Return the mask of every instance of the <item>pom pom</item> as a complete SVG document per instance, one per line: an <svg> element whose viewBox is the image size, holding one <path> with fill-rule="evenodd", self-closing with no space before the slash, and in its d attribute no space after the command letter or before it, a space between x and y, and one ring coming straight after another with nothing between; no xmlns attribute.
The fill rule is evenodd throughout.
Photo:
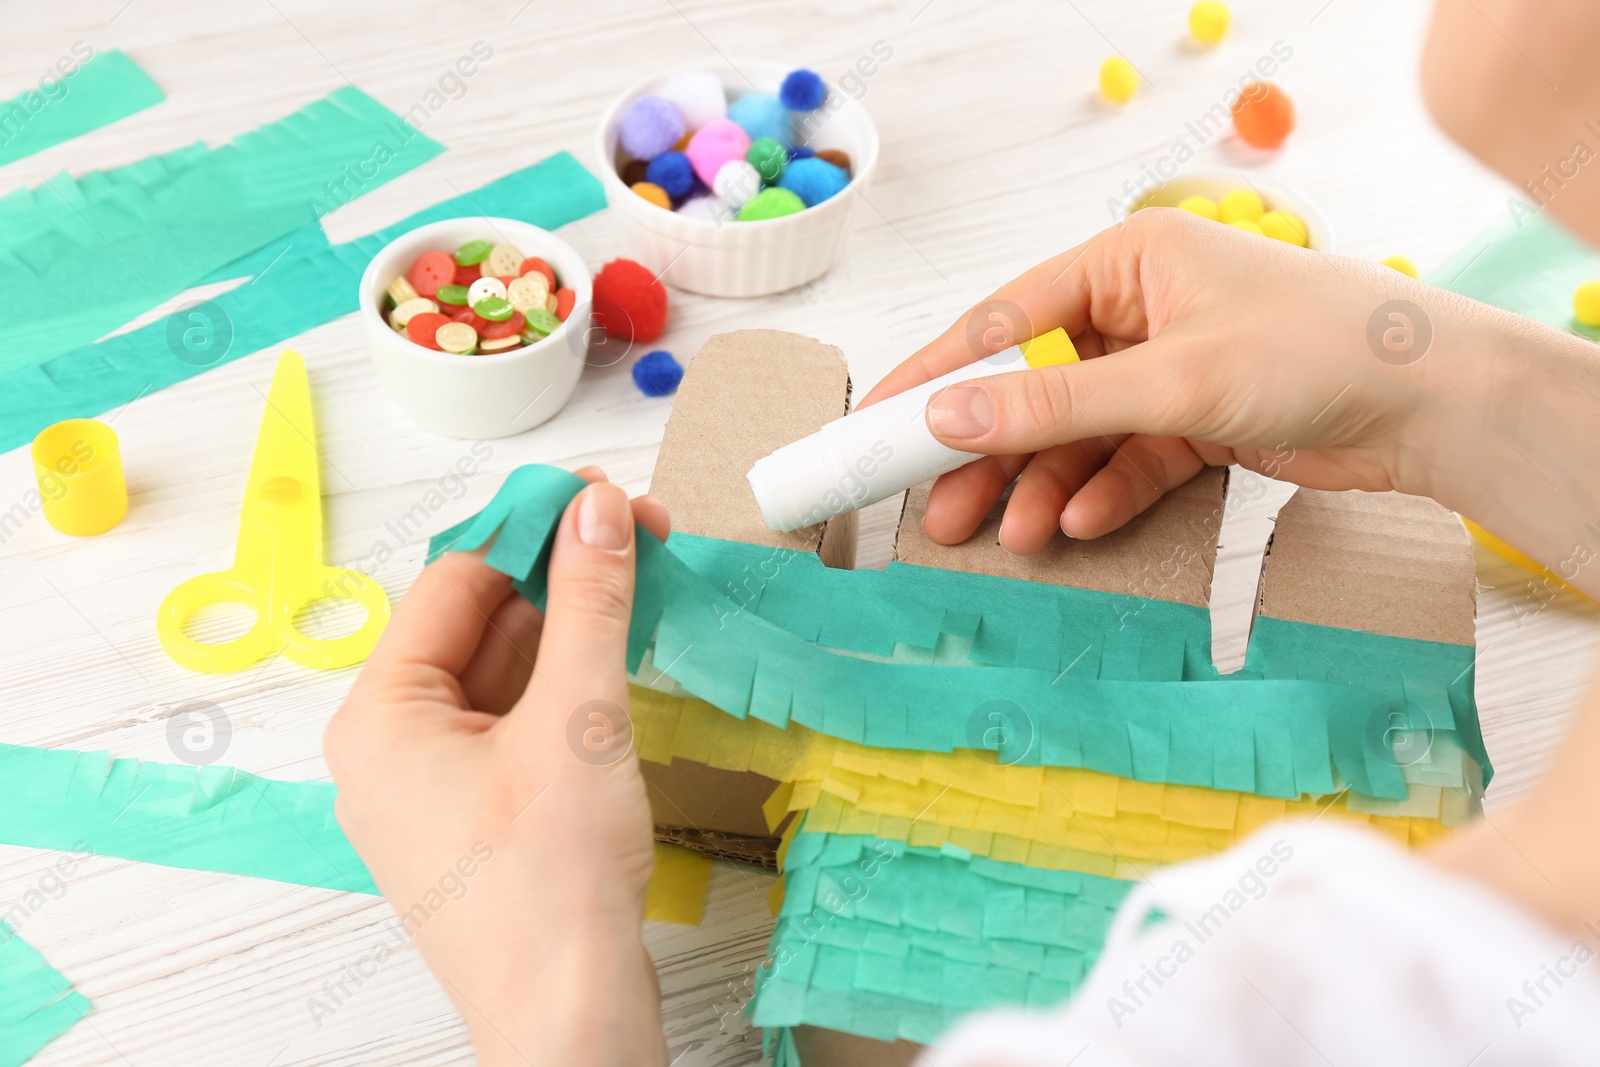
<svg viewBox="0 0 1600 1067"><path fill-rule="evenodd" d="M1252 82L1232 105L1234 127L1240 138L1253 147L1270 149L1279 147L1295 127L1295 112L1291 99L1279 88L1271 82Z"/></svg>
<svg viewBox="0 0 1600 1067"><path fill-rule="evenodd" d="M595 277L593 283L593 314L595 319L609 334L623 339L650 342L657 338L664 328L667 310L667 294L665 288L646 268L634 261L619 258L605 265Z"/></svg>
<svg viewBox="0 0 1600 1067"><path fill-rule="evenodd" d="M619 173L623 183L631 187L648 180L648 165L646 161L633 158L623 165Z"/></svg>
<svg viewBox="0 0 1600 1067"><path fill-rule="evenodd" d="M725 202L714 196L697 196L686 201L678 210L679 214L687 217L720 224L734 218L737 211Z"/></svg>
<svg viewBox="0 0 1600 1067"><path fill-rule="evenodd" d="M654 350L639 359L631 369L633 379L638 388L647 396L658 397L670 395L676 391L683 377L684 369L667 350Z"/></svg>
<svg viewBox="0 0 1600 1067"><path fill-rule="evenodd" d="M816 110L825 100L827 93L826 87L819 75L807 69L797 69L786 76L781 84L779 96L783 106L792 111L808 112Z"/></svg>
<svg viewBox="0 0 1600 1067"><path fill-rule="evenodd" d="M750 163L743 160L732 160L725 164L718 173L712 187L715 196L728 204L736 211L741 208L761 191L761 181L758 172Z"/></svg>
<svg viewBox="0 0 1600 1067"><path fill-rule="evenodd" d="M849 155L842 150L829 148L815 152L815 157L838 167L848 176L853 175L852 165Z"/></svg>
<svg viewBox="0 0 1600 1067"><path fill-rule="evenodd" d="M797 195L787 189L772 187L761 191L740 210L738 216L739 221L760 221L777 218L797 213L805 209L805 204Z"/></svg>
<svg viewBox="0 0 1600 1067"><path fill-rule="evenodd" d="M682 152L673 151L661 154L649 162L647 169L647 181L661 188L674 201L680 201L689 194L694 177L688 157Z"/></svg>
<svg viewBox="0 0 1600 1067"><path fill-rule="evenodd" d="M787 146L793 141L790 113L774 95L759 93L747 93L728 106L728 118L739 125L751 139L770 138Z"/></svg>
<svg viewBox="0 0 1600 1067"><path fill-rule="evenodd" d="M1102 96L1107 100L1118 103L1124 103L1131 99L1138 89L1140 81L1137 71L1128 60L1118 55L1107 58L1101 66L1099 74L1099 86Z"/></svg>
<svg viewBox="0 0 1600 1067"><path fill-rule="evenodd" d="M676 105L687 128L692 132L726 117L727 106L725 90L718 75L702 70L689 70L672 75L661 87L658 95Z"/></svg>
<svg viewBox="0 0 1600 1067"><path fill-rule="evenodd" d="M769 138L760 138L752 142L746 154L746 160L755 168L763 183L771 185L777 181L788 161L788 151L782 144Z"/></svg>
<svg viewBox="0 0 1600 1067"><path fill-rule="evenodd" d="M628 154L639 159L649 160L671 149L684 134L683 120L674 104L658 96L646 96L634 101L622 115L619 141Z"/></svg>
<svg viewBox="0 0 1600 1067"><path fill-rule="evenodd" d="M808 207L813 207L834 196L849 184L849 177L839 168L818 158L793 161L785 170L779 182L779 187L795 194Z"/></svg>
<svg viewBox="0 0 1600 1067"><path fill-rule="evenodd" d="M801 145L797 146L793 146L788 149L788 158L791 162L798 159L811 158L816 154L814 150L808 146Z"/></svg>
<svg viewBox="0 0 1600 1067"><path fill-rule="evenodd" d="M657 206L669 210L673 207L671 199L663 189L651 182L641 182L631 187L632 191L647 201Z"/></svg>
<svg viewBox="0 0 1600 1067"><path fill-rule="evenodd" d="M741 127L731 120L723 119L712 123L694 134L686 149L687 156L696 174L708 184L712 183L723 165L732 160L743 160L750 143L749 137Z"/></svg>

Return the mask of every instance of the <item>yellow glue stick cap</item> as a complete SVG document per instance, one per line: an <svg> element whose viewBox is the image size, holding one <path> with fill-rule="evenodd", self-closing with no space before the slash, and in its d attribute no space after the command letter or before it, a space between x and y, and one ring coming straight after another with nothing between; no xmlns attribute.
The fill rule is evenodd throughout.
<svg viewBox="0 0 1600 1067"><path fill-rule="evenodd" d="M1074 346L1063 328L1059 327L1043 335L1021 343L1019 346L1029 367L1035 369L1080 361Z"/></svg>
<svg viewBox="0 0 1600 1067"><path fill-rule="evenodd" d="M44 515L52 527L72 536L89 536L107 531L121 521L127 511L127 494L118 440L111 427L94 419L74 419L58 422L41 431L33 441L31 452Z"/></svg>

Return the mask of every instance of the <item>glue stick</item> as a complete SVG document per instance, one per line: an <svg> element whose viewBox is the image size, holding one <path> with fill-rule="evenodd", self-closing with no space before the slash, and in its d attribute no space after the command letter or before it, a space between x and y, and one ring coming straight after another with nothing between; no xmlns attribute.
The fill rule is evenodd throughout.
<svg viewBox="0 0 1600 1067"><path fill-rule="evenodd" d="M1058 328L835 420L812 435L778 449L755 464L746 475L766 523L777 531L789 531L824 521L844 512L864 507L979 458L980 454L953 449L936 439L926 424L926 406L935 393L958 383L1002 373L1076 362L1077 354L1065 331Z"/></svg>

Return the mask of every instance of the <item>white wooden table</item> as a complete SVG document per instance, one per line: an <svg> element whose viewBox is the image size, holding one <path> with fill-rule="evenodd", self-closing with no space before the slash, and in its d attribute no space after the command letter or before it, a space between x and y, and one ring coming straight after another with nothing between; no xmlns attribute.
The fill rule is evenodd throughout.
<svg viewBox="0 0 1600 1067"><path fill-rule="evenodd" d="M494 57L424 128L449 151L325 220L334 241L359 235L564 148L590 166L593 123L621 88L656 69L729 54L808 64L831 78L881 40L892 50L863 97L883 136L882 162L843 265L804 289L768 299L723 302L675 292L665 346L686 359L712 333L754 325L796 330L840 345L862 390L995 285L1108 223L1107 201L1190 134L1185 129L1278 40L1294 50L1278 76L1300 109L1300 130L1261 172L1310 196L1333 222L1340 252L1373 258L1404 251L1427 271L1502 213L1512 191L1433 131L1413 84L1427 4L1383 0L1241 0L1233 39L1206 54L1185 49L1183 0L766 2L494 0L333 4L286 0L89 0L9 7L0 96L27 86L76 41L129 51L165 89L167 103L0 170L0 193L56 173L117 165L203 138L216 144L352 81L398 112L411 107L478 38L492 44ZM0 742L88 749L171 762L162 716L191 698L220 704L236 731L224 762L272 777L325 778L319 736L354 672L314 673L277 658L263 670L222 677L191 675L163 656L152 629L155 605L184 576L226 565L275 349L254 354L109 414L123 447L132 500L126 522L102 537L73 542L36 517L0 548ZM390 909L374 898L93 857L18 925L22 934L94 1001L96 1011L38 1057L39 1065L470 1063L464 1027L414 952L400 952L318 1024L307 1005L374 946ZM336 563L368 556L381 541L395 554L376 576L398 598L420 568L426 537L399 538L385 526L433 488L469 446L412 429L379 392L351 316L294 339L309 363L323 449L327 552ZM1566 596L1541 609L1517 570L1481 554L1479 698L1497 777L1489 810L1527 787L1552 749L1591 666L1597 611ZM704 926L646 932L662 972L666 1034L680 1065L754 1063L760 1040L738 1018L770 931L761 873L718 869ZM520 463L600 464L632 491L644 491L671 400L643 398L618 366L589 372L562 415L530 433L498 442L464 492L432 516L435 531L477 510ZM1238 664L1263 540L1284 491L1273 485L1225 526L1215 611L1221 664ZM1148 78L1136 103L1116 113L1091 98L1098 63L1116 47ZM0 916L38 887L56 854L0 847ZM595 266L619 252L606 211L563 231ZM868 516L862 562L883 563L898 505L887 501ZM0 456L0 511L32 485L25 448ZM1202 145L1192 166L1242 163L1224 138Z"/></svg>

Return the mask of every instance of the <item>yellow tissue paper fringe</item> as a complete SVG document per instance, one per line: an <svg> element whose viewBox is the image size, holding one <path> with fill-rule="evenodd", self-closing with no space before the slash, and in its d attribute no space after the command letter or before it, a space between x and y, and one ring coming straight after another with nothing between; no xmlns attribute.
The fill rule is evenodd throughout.
<svg viewBox="0 0 1600 1067"><path fill-rule="evenodd" d="M663 763L679 757L727 770L753 771L783 783L763 808L769 827L776 827L787 811L807 811L807 830L873 835L936 848L948 844L995 859L1127 879L1139 878L1148 868L1221 852L1262 825L1286 816L1330 817L1365 824L1413 848L1440 838L1471 809L1462 791L1413 785L1408 801L1384 803L1407 814L1384 814L1371 802L1345 794L1330 798L1274 799L1233 791L1140 782L1076 768L1003 766L988 752L930 753L872 748L827 736L793 723L785 730L757 720L739 720L702 701L635 686L631 691L635 738L641 758Z"/></svg>
<svg viewBox="0 0 1600 1067"><path fill-rule="evenodd" d="M698 926L702 921L713 861L706 857L679 846L657 842L654 847L654 863L646 894L644 919L691 926Z"/></svg>

